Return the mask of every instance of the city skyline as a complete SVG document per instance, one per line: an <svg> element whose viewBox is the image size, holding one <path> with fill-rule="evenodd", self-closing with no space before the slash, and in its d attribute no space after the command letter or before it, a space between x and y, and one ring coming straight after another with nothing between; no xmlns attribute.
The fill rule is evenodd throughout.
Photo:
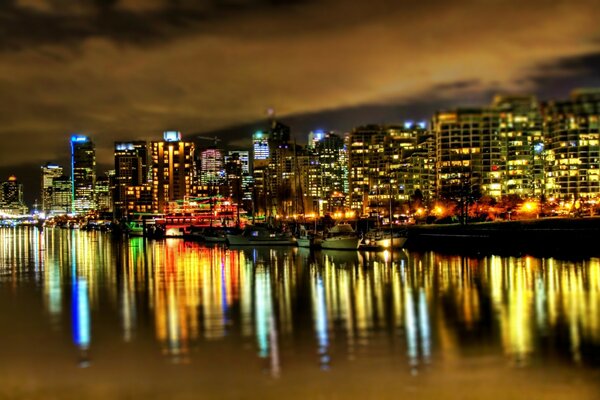
<svg viewBox="0 0 600 400"><path fill-rule="evenodd" d="M545 117L551 117L551 115L557 107L562 108L566 107L564 111L569 112L572 106L585 108L577 111L579 109L573 109L573 112L577 113L582 112L587 115L594 115L597 105L596 105L599 92L600 94L600 89L592 88L578 88L571 91L569 100L561 99L552 99L546 102L540 102L534 95L495 95L491 101L486 105L478 107L471 107L461 106L450 109L438 110L432 115L429 118L421 120L406 120L400 123L395 124L391 123L387 123L373 124L365 123L355 126L348 132L342 133L340 137L345 137L349 138L351 144L353 136L362 130L363 131L367 132L374 129L377 130L388 130L393 136L399 133L402 135L408 134L411 129L415 129L413 133L406 137L406 146L413 146L413 140L418 140L414 144L423 140L440 140L439 136L441 133L438 126L439 118L450 118L457 113L466 115L474 113L486 113L490 112L499 117L501 115L496 113L502 110L513 110L510 115L517 115L520 113L526 113L521 117L513 117L525 122L529 118L533 118L530 122L534 124L529 127L528 123L515 126L518 131L522 130L521 135L526 135L519 139L516 138L512 140L517 140L516 144L523 146L519 140L524 140L531 143L528 144L519 151L516 147L517 154L520 151L526 151L522 154L528 153L532 151L538 155L544 148L544 143L549 144L548 140L552 140L550 136L544 136L550 134L550 131L546 132L546 128L542 129L541 122L542 114L549 114ZM269 162L277 164L284 159L277 161L279 157L284 157L283 153L278 156L277 152L269 154L267 140L275 139L277 141L282 140L282 143L287 143L285 149L289 153L286 157L290 156L293 152L292 147L298 142L303 145L306 141L306 150L313 148L316 143L323 140L324 137L329 135L338 136L337 131L327 131L320 129L312 130L309 132L300 134L300 141L297 141L299 135L296 131L294 135L295 130L280 122L272 112L269 118L264 121L261 129L247 134L246 139L247 144L236 150L232 150L232 147L227 145L226 143L220 143L223 141L217 136L212 137L204 136L189 137L191 136L177 131L166 131L163 133L166 141L177 141L181 140L189 142L191 144L195 142L195 147L197 148L196 161L194 164L198 164L193 168L197 168L199 190L201 185L206 185L206 182L202 181L207 178L200 175L200 170L206 170L208 166L203 166L205 157L202 153L214 151L210 149L221 149L216 151L220 154L220 158L223 159L225 152L229 149L229 153L241 151L248 154L254 153L253 157L256 170L253 174L255 179L257 179L258 187L262 187L258 183L261 181L260 174L261 167L259 165L265 156ZM157 136L143 140L132 141L125 138L118 138L118 140L113 143L114 147L113 162L111 160L111 164L103 165L100 163L96 163L97 151L98 150L95 143L95 138L81 135L73 135L71 138L71 145L79 143L78 141L94 142L92 145L94 150L93 173L100 179L104 172L109 173L115 173L110 171L120 170L124 167L128 166L131 162L127 161L123 166L118 166L118 154L128 149L136 143L136 146L144 146L144 148L152 143L157 139ZM412 183L404 182L408 185L405 190L402 184L401 187L405 195L399 196L402 198L406 197L405 200L407 200L409 194L407 190L423 189L430 186L439 186L439 182L435 185L433 181L429 181L430 177L424 177L428 174L433 173L433 165L427 166L427 162L419 167L413 166L419 169L426 169L418 172L425 180L413 187ZM297 183L303 182L301 191L305 192L305 196L314 189L310 189L311 185L309 177L315 172L300 165L305 162L300 157L298 160L300 179ZM44 201L42 192L45 190L41 187L33 186L38 190L30 191L25 190L25 202L29 205L43 205ZM524 175L521 179L525 179L523 181L515 180L508 181L503 184L514 185L516 184L523 189L516 190L521 195L530 195L528 187L533 184L529 177ZM417 157L425 156L424 161L427 157L425 155L427 151L432 151L431 142L426 143L424 142L417 146L415 149L419 148L418 152L426 152ZM497 190L490 191L490 187L482 192L491 196L499 199L501 192ZM262 143L267 144L267 153L263 155L263 150L256 147L258 143ZM371 139L368 139L370 149L371 146L379 146L384 143L371 143ZM508 164L516 164L508 168L512 169L522 161L512 161ZM222 174L226 175L225 168L225 164L221 165ZM129 160L127 150L123 154L126 160ZM361 201L359 196L354 198L351 202ZM539 187L542 178L538 177L536 181ZM290 172L294 175L293 171L285 172L281 171L278 173L289 174ZM578 134L575 130L573 138L577 139ZM400 137L398 137L392 141L405 140ZM55 163L55 160L45 162L45 166L49 163ZM499 132L494 133L490 131L489 134L493 136L499 133ZM73 166L73 159L70 159L71 170ZM547 120L543 125L550 124L550 120ZM508 132L505 132L500 134L505 137ZM409 129L404 133L400 133L404 129ZM528 117L524 117L529 113L534 112ZM529 147L535 145L536 148L529 149ZM525 160L528 156L523 155L523 160ZM373 184L377 185L377 183L365 183L368 185ZM388 162L384 160L380 160L376 162ZM43 172L45 167L43 164L41 167ZM507 121L512 127L512 122L508 120ZM32 176L26 176L25 181L29 178ZM221 164L227 160L220 160ZM39 167L35 174L39 174ZM197 178L190 178L195 182ZM496 189L500 189L498 185L495 185ZM360 182L363 178L362 177L358 177ZM418 173L415 169L412 173ZM346 190L344 190L346 194L350 193ZM437 197L439 197L441 193L437 193ZM595 121L596 116L591 118ZM473 150L479 152L478 148ZM430 188L425 191L429 193ZM354 205L351 207L355 208L358 206ZM510 190L504 193L511 193ZM509 132L508 136L513 136ZM174 135L178 136L172 138L170 138ZM502 162L499 158L497 162ZM424 170L429 170L432 172L427 172ZM11 172L11 176L16 175ZM499 180L497 184L502 184ZM40 194L36 192L40 189ZM397 130L398 133L392 133ZM347 186L347 177L345 183ZM370 137L371 133L366 136ZM416 136L421 137L419 140ZM589 161L594 162L591 158ZM595 188L592 193L596 192ZM500 131L504 131L503 127ZM280 135L281 139L277 139ZM514 171L510 173L514 175ZM118 172L116 176L120 176ZM576 184L578 188L580 184ZM590 100L590 103L585 103ZM71 174L70 169L68 174ZM425 183L426 180L430 183ZM563 193L568 193L568 190ZM426 197L430 197L426 194L425 192ZM258 194L259 198L262 195ZM396 164L394 168L398 167ZM539 195L540 191L536 194ZM593 107L590 109L587 107ZM583 154L587 155L587 152ZM512 113L517 112L517 114ZM359 194L355 192L354 194ZM260 201L255 199L255 201Z"/></svg>
<svg viewBox="0 0 600 400"><path fill-rule="evenodd" d="M24 179L48 159L63 164L60 138L76 133L95 137L100 165L109 165L112 141L125 137L135 140L174 128L191 135L217 133L223 141L238 146L264 119L270 107L299 133L317 129L347 131L362 123L392 123L411 118L426 118L436 110L464 104L483 105L496 92L532 93L542 99L567 97L570 88L599 86L600 47L595 21L599 6L593 1L559 2L465 2L420 4L377 1L362 5L338 1L315 2L299 1L290 2L236 1L221 3L183 1L173 5L164 0L144 1L128 0L66 3L46 0L25 0L3 3L0 9L3 19L0 60L3 73L2 108L0 175L21 175L27 188L32 182Z"/></svg>

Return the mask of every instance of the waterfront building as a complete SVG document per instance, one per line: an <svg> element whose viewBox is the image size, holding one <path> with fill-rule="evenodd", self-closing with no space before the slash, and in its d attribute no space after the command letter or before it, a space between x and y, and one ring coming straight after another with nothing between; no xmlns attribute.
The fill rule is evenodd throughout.
<svg viewBox="0 0 600 400"><path fill-rule="evenodd" d="M72 206L71 208L74 213L85 213L96 208L95 194L96 168L96 162L95 147L92 141L88 137L81 135L75 135L71 137L71 159L72 173L71 177L72 183Z"/></svg>
<svg viewBox="0 0 600 400"><path fill-rule="evenodd" d="M97 207L97 211L102 212L113 212L113 204L112 193L114 192L115 170L111 170L106 172L105 176L97 177L96 181L95 190L95 195Z"/></svg>
<svg viewBox="0 0 600 400"><path fill-rule="evenodd" d="M56 164L51 163L47 163L41 167L41 187L42 207L42 211L48 215L53 207L52 199L53 179L60 177L64 174L63 168Z"/></svg>
<svg viewBox="0 0 600 400"><path fill-rule="evenodd" d="M347 157L344 139L332 132L317 131L309 133L309 144L307 150L306 173L301 171L300 175L308 178L306 184L307 189L306 194L309 204L313 204L313 210L319 213L340 211L344 206L344 200L348 194L345 182L347 171Z"/></svg>
<svg viewBox="0 0 600 400"><path fill-rule="evenodd" d="M148 145L146 141L130 141L126 142L114 142L114 157L115 167L113 201L113 205L115 213L119 217L125 214L127 207L125 199L128 186L140 186L148 183L150 172L149 166L150 162L149 158Z"/></svg>
<svg viewBox="0 0 600 400"><path fill-rule="evenodd" d="M227 184L229 195L242 204L246 210L251 211L253 194L253 187L252 189L253 179L250 171L249 156L249 152L244 150L235 150L230 152L225 157L225 165Z"/></svg>
<svg viewBox="0 0 600 400"><path fill-rule="evenodd" d="M225 182L225 173L223 152L219 149L215 148L208 148L200 152L200 169L199 173L200 177L200 185L205 188L207 188L207 194L211 195L220 194L220 188Z"/></svg>
<svg viewBox="0 0 600 400"><path fill-rule="evenodd" d="M369 203L369 193L378 180L380 167L382 164L380 161L384 152L384 148L383 144L385 136L385 127L378 125L367 125L353 129L349 136L348 151L348 172L350 193L349 200L350 208L358 211L362 214L367 214Z"/></svg>
<svg viewBox="0 0 600 400"><path fill-rule="evenodd" d="M64 175L52 179L51 200L51 207L49 211L50 215L62 215L71 213L72 201L72 182L70 178Z"/></svg>
<svg viewBox="0 0 600 400"><path fill-rule="evenodd" d="M382 208L389 210L389 203L396 205L402 201L406 201L411 194L405 185L399 185L400 179L415 179L408 172L404 153L409 150L414 150L417 144L417 137L426 131L424 124L408 122L401 126L368 125L356 128L350 133L348 141L348 170L350 194L349 199L349 204L351 208L365 214L371 211Z"/></svg>
<svg viewBox="0 0 600 400"><path fill-rule="evenodd" d="M253 213L266 214L267 210L267 204L268 192L267 181L269 170L268 166L270 160L269 155L268 134L258 131L253 136L253 158L252 173L253 183L252 193Z"/></svg>
<svg viewBox="0 0 600 400"><path fill-rule="evenodd" d="M449 199L459 200L468 197L477 197L483 194L498 198L503 194L503 170L504 162L502 148L502 138L500 134L500 121L498 109L488 108L461 108L451 111L437 112L432 121L432 131L435 136L436 144L436 190L439 197Z"/></svg>
<svg viewBox="0 0 600 400"><path fill-rule="evenodd" d="M294 191L295 187L294 179L294 175L296 167L295 153L297 145L289 143L290 137L290 128L286 125L273 118L269 119L269 142L268 140L270 154L267 174L265 180L267 188L267 202L268 214L274 215L281 214L287 214L295 195Z"/></svg>
<svg viewBox="0 0 600 400"><path fill-rule="evenodd" d="M256 213L269 215L286 214L292 211L294 199L298 195L296 182L297 174L296 151L299 147L289 142L290 136L290 128L271 117L269 118L269 130L256 132L253 136L253 167L254 189L254 204Z"/></svg>
<svg viewBox="0 0 600 400"><path fill-rule="evenodd" d="M541 110L535 96L520 95L516 96L499 95L494 98L492 106L498 112L499 124L499 132L501 148L501 158L504 162L498 166L501 174L502 186L501 195L517 195L523 198L540 196L544 191L544 166L541 151L544 145Z"/></svg>
<svg viewBox="0 0 600 400"><path fill-rule="evenodd" d="M149 184L145 184L141 185L128 185L125 192L125 198L124 202L127 214L136 213L149 213L153 212L153 186Z"/></svg>
<svg viewBox="0 0 600 400"><path fill-rule="evenodd" d="M549 102L544 109L544 131L546 138L543 153L546 163L546 186L548 194L563 199L571 199L595 197L600 193L600 90L581 89L573 92L570 100Z"/></svg>
<svg viewBox="0 0 600 400"><path fill-rule="evenodd" d="M397 193L393 192L395 201L411 203L414 199L422 199L424 203L429 203L434 199L436 194L435 189L435 137L420 123L414 127L416 136L416 141L412 145L402 148L400 155L397 159L393 157L392 177Z"/></svg>
<svg viewBox="0 0 600 400"><path fill-rule="evenodd" d="M22 215L27 213L28 209L23 200L23 186L18 180L16 176L12 175L8 177L8 179L0 184L0 213L12 215Z"/></svg>
<svg viewBox="0 0 600 400"><path fill-rule="evenodd" d="M172 131L166 131L163 136L164 141L157 141L151 142L152 171L152 187L153 211L161 213L168 209L169 202L180 201L195 194L196 170L194 165L195 147L193 142L182 141L180 132Z"/></svg>

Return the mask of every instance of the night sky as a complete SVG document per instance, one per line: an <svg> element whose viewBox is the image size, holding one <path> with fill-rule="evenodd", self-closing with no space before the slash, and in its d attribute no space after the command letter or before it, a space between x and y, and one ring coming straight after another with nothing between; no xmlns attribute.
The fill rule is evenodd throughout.
<svg viewBox="0 0 600 400"><path fill-rule="evenodd" d="M274 108L278 117L291 126L299 142L305 142L308 131L318 128L345 131L363 123L392 123L410 119L427 119L436 109L488 103L494 93L535 93L543 99L566 98L573 87L600 87L600 1L496 1L492 0L430 1L371 0L358 3L346 0L314 1L252 0L0 0L0 181L15 172L25 184L26 198L30 203L39 192L39 166L48 160L68 165L69 137L72 133L88 134L98 145L99 172L110 167L113 140L160 139L163 130L176 128L188 136L217 134L230 146L249 147L251 133L265 121L267 108Z"/></svg>

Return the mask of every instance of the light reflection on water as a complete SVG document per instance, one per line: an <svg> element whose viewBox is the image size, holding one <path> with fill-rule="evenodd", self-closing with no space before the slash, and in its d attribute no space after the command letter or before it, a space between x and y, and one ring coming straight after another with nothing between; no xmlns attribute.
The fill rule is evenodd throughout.
<svg viewBox="0 0 600 400"><path fill-rule="evenodd" d="M140 238L115 240L108 234L64 230L4 229L0 233L0 290L37 298L51 329L71 336L73 346L79 351L78 365L94 367L94 355L102 354L104 342L95 343L95 332L115 329L124 343L133 343L150 332L157 346L143 347L144 351L155 351L174 363L193 364L211 343L226 343L234 353L251 347L258 364L276 378L286 373L286 364L295 359L306 360L318 370L328 371L345 362L363 358L399 360L414 374L448 360L491 355L509 366L540 365L549 360L569 365L599 367L600 331L600 261L596 258L578 261L490 256L475 258L427 253L368 253L325 251L311 253L305 249L227 249L174 240L150 241Z"/></svg>

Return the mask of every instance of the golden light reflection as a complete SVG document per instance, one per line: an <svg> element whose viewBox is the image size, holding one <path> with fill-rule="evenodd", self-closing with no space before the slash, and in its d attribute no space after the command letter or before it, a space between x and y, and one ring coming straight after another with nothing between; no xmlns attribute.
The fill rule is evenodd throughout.
<svg viewBox="0 0 600 400"><path fill-rule="evenodd" d="M193 363L194 349L202 342L222 341L228 337L252 347L273 376L279 376L285 368L284 347L299 340L309 340L322 368L335 368L335 359L364 357L370 350L401 358L416 372L425 364L463 356L466 350L482 346L504 355L509 363L527 363L534 357L557 348L567 349L573 363L586 362L586 349L600 346L600 259L569 261L550 258L484 256L480 257L448 256L431 252L421 253L397 252L392 253L304 252L300 249L228 249L218 246L210 247L178 240L153 241L141 238L115 241L105 234L55 229L43 231L11 229L0 235L0 271L3 285L14 291L29 290L23 283L32 280L39 282L42 302L53 327L70 331L76 346L83 351L95 350L94 332L104 324L119 323L123 341L134 342L144 330L151 330L165 354L177 361Z"/></svg>

